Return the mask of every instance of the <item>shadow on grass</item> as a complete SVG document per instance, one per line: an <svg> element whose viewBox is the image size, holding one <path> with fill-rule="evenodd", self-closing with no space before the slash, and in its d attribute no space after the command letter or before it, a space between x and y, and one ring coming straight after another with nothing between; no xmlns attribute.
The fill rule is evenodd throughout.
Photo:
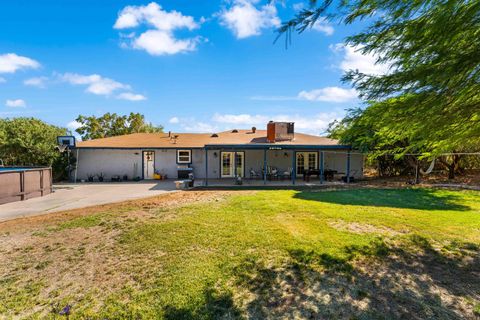
<svg viewBox="0 0 480 320"><path fill-rule="evenodd" d="M426 238L414 236L403 246L390 246L379 240L366 247L347 247L342 257L309 251L295 250L290 252L290 262L282 267L275 268L253 259L248 259L236 269L235 282L239 289L247 290L253 298L245 306L248 318L265 319L283 318L294 319L326 319L330 318L343 319L476 319L473 310L476 301L480 300L480 283L478 279L480 272L480 248L473 244L458 243L444 253L434 249ZM355 258L368 256L355 262Z"/></svg>
<svg viewBox="0 0 480 320"><path fill-rule="evenodd" d="M453 194L440 194L430 189L419 189L365 189L343 190L324 191L320 192L302 191L297 192L293 197L299 199L346 205L370 206L387 207L428 210L453 210L462 211L469 210L469 207L459 203L460 197Z"/></svg>
<svg viewBox="0 0 480 320"><path fill-rule="evenodd" d="M203 291L204 301L204 305L196 309L186 308L181 308L174 306L168 306L163 309L164 319L170 320L193 319L235 319L240 318L240 312L235 305L233 299L231 292L221 292L209 287Z"/></svg>

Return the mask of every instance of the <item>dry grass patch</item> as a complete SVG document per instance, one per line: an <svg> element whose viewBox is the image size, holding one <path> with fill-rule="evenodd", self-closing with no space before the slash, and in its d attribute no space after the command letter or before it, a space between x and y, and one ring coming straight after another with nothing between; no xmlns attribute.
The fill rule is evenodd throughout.
<svg viewBox="0 0 480 320"><path fill-rule="evenodd" d="M399 231L388 227L382 226L375 226L370 224L354 222L347 222L343 220L335 220L328 223L331 227L336 229L340 231L345 231L359 234L370 233L381 235L389 236L391 237L409 233L408 229L404 229Z"/></svg>

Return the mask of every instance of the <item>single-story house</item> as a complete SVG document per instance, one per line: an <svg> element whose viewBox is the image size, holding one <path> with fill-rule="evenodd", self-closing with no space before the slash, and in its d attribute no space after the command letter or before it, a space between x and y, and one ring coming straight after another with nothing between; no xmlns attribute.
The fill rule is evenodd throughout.
<svg viewBox="0 0 480 320"><path fill-rule="evenodd" d="M184 178L186 173L192 172L196 179L204 179L208 184L208 179L213 180L239 177L265 180L280 175L293 183L305 174L316 174L323 181L325 171L348 177L360 178L363 173L363 156L351 150L350 146L341 144L336 140L324 137L294 132L294 122L272 122L267 123L267 130L258 130L254 127L248 130L232 130L215 133L139 133L77 142L72 151L77 159L77 168L74 174L76 180L87 180L88 176L103 175L107 181L113 177L126 176L130 179L154 179L154 172L173 179Z"/></svg>

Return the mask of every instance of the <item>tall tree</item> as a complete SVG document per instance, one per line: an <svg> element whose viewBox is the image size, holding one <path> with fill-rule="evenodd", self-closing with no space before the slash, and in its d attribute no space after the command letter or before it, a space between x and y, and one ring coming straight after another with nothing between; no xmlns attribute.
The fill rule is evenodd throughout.
<svg viewBox="0 0 480 320"><path fill-rule="evenodd" d="M76 120L82 125L75 131L80 134L83 140L102 138L127 134L145 132L151 133L158 132L163 132L163 126L154 126L153 124L145 122L144 116L139 113L131 113L128 115L118 115L115 113L107 113L100 117L79 115Z"/></svg>
<svg viewBox="0 0 480 320"><path fill-rule="evenodd" d="M382 75L363 74L358 70L351 70L344 75L343 80L352 83L365 100L390 101L379 105L386 108L382 112L395 112L389 118L390 122L383 122L382 130L389 132L403 132L400 136L408 138L408 145L398 150L401 154L416 150L423 150L427 156L478 147L480 129L480 0L417 0L413 1L395 0L342 0L336 8L332 0L311 0L309 8L300 12L291 20L283 24L279 31L288 35L293 31L303 32L323 16L349 24L359 20L369 20L368 28L346 39L346 44L352 46L363 53L373 53L379 56L377 62L391 64L390 72ZM393 102L395 109L385 107L393 104L390 97L399 97Z"/></svg>

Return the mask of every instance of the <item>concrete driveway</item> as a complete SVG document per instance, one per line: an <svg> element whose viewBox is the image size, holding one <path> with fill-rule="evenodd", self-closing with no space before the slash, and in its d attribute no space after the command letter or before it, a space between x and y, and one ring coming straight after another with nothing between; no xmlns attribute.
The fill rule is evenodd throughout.
<svg viewBox="0 0 480 320"><path fill-rule="evenodd" d="M0 205L0 221L26 216L44 214L60 211L116 202L153 196L173 191L175 188L173 181L168 181L148 182L143 181L139 182L101 183L65 184L54 185L54 193L46 196Z"/></svg>

